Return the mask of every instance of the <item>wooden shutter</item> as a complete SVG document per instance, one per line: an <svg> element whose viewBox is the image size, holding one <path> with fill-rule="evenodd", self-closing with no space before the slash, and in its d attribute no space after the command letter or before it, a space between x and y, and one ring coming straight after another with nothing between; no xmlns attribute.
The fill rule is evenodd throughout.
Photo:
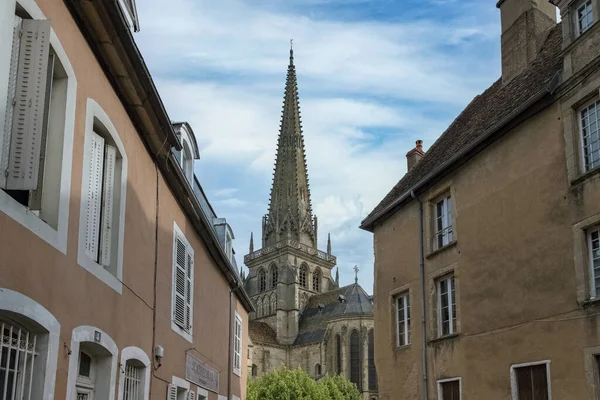
<svg viewBox="0 0 600 400"><path fill-rule="evenodd" d="M6 184L6 175L8 172L8 161L12 128L13 114L14 106L16 99L16 79L19 61L20 39L21 28L22 22L21 18L15 16L13 31L13 35L10 64L8 87L5 119L4 124L4 133L2 137L2 141L0 151L0 187L4 188Z"/></svg>
<svg viewBox="0 0 600 400"><path fill-rule="evenodd" d="M52 84L52 78L54 74L55 56L56 55L50 54L49 58L47 76L49 77L47 80L45 96L45 102L44 113L42 122L43 126L42 138L40 152L40 158L37 184L36 189L31 192L29 198L29 209L42 211L42 205L43 183L45 163L46 153L46 146L48 134L48 125L50 104L51 100ZM40 213L40 217L45 218Z"/></svg>
<svg viewBox="0 0 600 400"><path fill-rule="evenodd" d="M188 400L196 400L196 393L194 391L190 390L188 392Z"/></svg>
<svg viewBox="0 0 600 400"><path fill-rule="evenodd" d="M85 225L85 242L86 254L95 261L98 261L98 253L100 222L103 164L104 156L104 139L92 131L90 147L88 150L90 152L88 169L89 174L85 199L86 214Z"/></svg>
<svg viewBox="0 0 600 400"><path fill-rule="evenodd" d="M186 265L186 307L186 326L189 331L192 326L192 310L193 300L192 296L193 288L193 256L188 248L186 251L187 262Z"/></svg>
<svg viewBox="0 0 600 400"><path fill-rule="evenodd" d="M168 384L167 395L167 400L177 400L177 386L172 384Z"/></svg>
<svg viewBox="0 0 600 400"><path fill-rule="evenodd" d="M46 20L23 20L19 48L19 58L16 79L16 94L12 111L12 128L6 178L5 189L14 190L33 190L37 188L42 138L49 51L50 22Z"/></svg>
<svg viewBox="0 0 600 400"><path fill-rule="evenodd" d="M175 239L174 258L175 279L174 286L174 309L173 314L174 322L182 328L187 329L187 317L186 319L187 301L186 254L186 245L177 235Z"/></svg>
<svg viewBox="0 0 600 400"><path fill-rule="evenodd" d="M104 155L104 165L102 195L102 208L100 235L100 264L106 267L110 266L111 256L112 233L114 200L114 189L117 151L115 147L106 144Z"/></svg>
<svg viewBox="0 0 600 400"><path fill-rule="evenodd" d="M547 381L546 364L540 364L532 366L517 368L515 372L517 380L518 396L519 400L548 400L548 390Z"/></svg>
<svg viewBox="0 0 600 400"><path fill-rule="evenodd" d="M460 382L457 380L453 381L445 382L441 384L442 388L442 400L460 400Z"/></svg>

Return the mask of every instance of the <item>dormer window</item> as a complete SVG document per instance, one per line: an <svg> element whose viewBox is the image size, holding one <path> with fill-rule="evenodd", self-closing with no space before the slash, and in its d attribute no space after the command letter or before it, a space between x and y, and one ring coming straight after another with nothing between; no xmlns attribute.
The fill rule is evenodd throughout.
<svg viewBox="0 0 600 400"><path fill-rule="evenodd" d="M576 7L575 18L575 26L576 24L577 35L580 35L590 28L594 21L593 14L592 0L584 0L580 5Z"/></svg>
<svg viewBox="0 0 600 400"><path fill-rule="evenodd" d="M199 159L199 152L194 134L187 122L173 124L174 128L182 146L182 149L178 151L176 150L173 151L174 156L191 186L193 182L194 172L194 160Z"/></svg>

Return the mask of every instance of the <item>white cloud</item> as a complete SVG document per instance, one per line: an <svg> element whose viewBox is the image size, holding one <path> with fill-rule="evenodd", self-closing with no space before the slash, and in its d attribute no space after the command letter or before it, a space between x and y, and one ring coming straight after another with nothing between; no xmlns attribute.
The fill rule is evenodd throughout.
<svg viewBox="0 0 600 400"><path fill-rule="evenodd" d="M429 146L464 105L498 74L499 66L481 59L481 54L468 54L474 47L484 52L496 46L497 20L491 30L488 15L405 22L382 22L366 19L349 22L310 18L295 14L285 8L289 3L280 0L275 11L272 2L233 0L150 0L138 4L143 31L136 37L172 119L189 121L197 136L202 158L195 168L219 216L227 218L234 228L240 262L252 229L255 234L255 244L260 242L261 216L266 213L280 116L287 63L288 38L293 37L313 208L319 219L319 245L324 249L327 232L331 232L334 251L338 257L343 284L353 280L352 266L359 263L361 282L371 291L373 253L371 235L358 229L359 222L391 188L405 171L405 155L419 138ZM339 0L310 0L312 5Z"/></svg>

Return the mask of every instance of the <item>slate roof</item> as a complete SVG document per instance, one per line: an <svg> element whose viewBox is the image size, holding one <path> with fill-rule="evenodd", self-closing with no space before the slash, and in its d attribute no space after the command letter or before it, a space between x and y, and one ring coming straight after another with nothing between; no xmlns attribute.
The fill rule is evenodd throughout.
<svg viewBox="0 0 600 400"><path fill-rule="evenodd" d="M551 80L562 68L562 29L561 24L557 24L549 33L537 57L522 73L504 86L501 77L480 95L476 96L440 137L435 142L416 165L408 171L367 217L362 221L361 228L371 230L374 223L387 215L393 208L394 201L404 195L409 194L411 189L430 174L437 173L446 161L479 138L525 104L534 96L540 92L546 90Z"/></svg>
<svg viewBox="0 0 600 400"><path fill-rule="evenodd" d="M299 324L299 333L293 345L303 345L311 343L320 342L323 338L329 320L342 317L348 317L373 316L373 305L369 296L359 284L355 283L338 289L311 297L301 316ZM345 296L345 302L339 302L339 295ZM319 309L320 304L324 305L323 309Z"/></svg>

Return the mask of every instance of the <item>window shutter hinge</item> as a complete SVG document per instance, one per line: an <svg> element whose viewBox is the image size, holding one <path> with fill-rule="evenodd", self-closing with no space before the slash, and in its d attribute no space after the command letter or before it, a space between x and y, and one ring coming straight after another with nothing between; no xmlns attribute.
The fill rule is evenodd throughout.
<svg viewBox="0 0 600 400"><path fill-rule="evenodd" d="M19 35L18 33L20 40L22 38L23 34L23 29L20 29L19 31Z"/></svg>
<svg viewBox="0 0 600 400"><path fill-rule="evenodd" d="M8 177L9 175L9 170L7 169L5 169L4 174L5 177Z"/></svg>

